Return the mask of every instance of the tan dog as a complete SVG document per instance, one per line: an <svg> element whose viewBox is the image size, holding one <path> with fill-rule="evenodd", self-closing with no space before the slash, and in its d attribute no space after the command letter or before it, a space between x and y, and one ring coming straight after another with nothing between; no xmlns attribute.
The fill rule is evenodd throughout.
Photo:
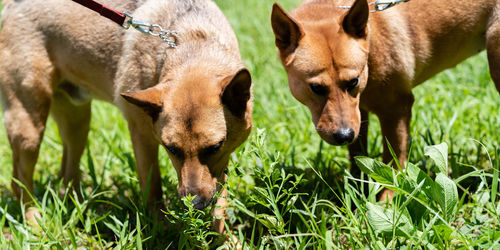
<svg viewBox="0 0 500 250"><path fill-rule="evenodd" d="M289 86L294 97L309 108L317 131L324 140L333 145L343 145L351 143L358 138L357 142L349 146L351 157L363 152L366 141L368 122L367 111L372 112L378 116L381 125L383 137L388 139L402 166L407 156L407 145L412 106L414 99L411 89L444 69L451 67L486 48L492 77L500 92L500 1L492 0L467 1L455 0L412 0L381 12L369 13L369 6L366 0L345 1L339 0L310 0L303 3L288 15L278 4L274 5L272 15L272 25L276 38L276 44L279 49L282 62L288 74ZM391 161L392 157L385 146L383 156L385 162ZM345 10L339 6L352 6Z"/></svg>
<svg viewBox="0 0 500 250"><path fill-rule="evenodd" d="M176 39L177 48L171 48L160 39L133 30L125 31L112 22L70 0L32 0L28 1L4 1L0 39L0 84L2 96L3 117L13 153L14 177L26 186L29 192L33 192L33 173L49 112L53 115L58 125L64 148L61 175L65 183L72 182L75 187L79 182L79 162L86 143L90 119L90 96L113 103L119 107L128 121L141 188L144 192L149 185L149 202L162 201L161 180L157 158L159 145L165 147L178 174L178 192L181 197L189 194L196 195L193 206L200 209L210 204L215 193L226 179L225 171L230 155L249 135L251 128L251 78L241 61L236 37L225 17L215 4L208 0L194 0L100 1L105 5L133 14L135 19L150 22L178 32ZM12 187L16 195L28 202L29 198L13 181ZM222 232L223 223L215 226Z"/></svg>

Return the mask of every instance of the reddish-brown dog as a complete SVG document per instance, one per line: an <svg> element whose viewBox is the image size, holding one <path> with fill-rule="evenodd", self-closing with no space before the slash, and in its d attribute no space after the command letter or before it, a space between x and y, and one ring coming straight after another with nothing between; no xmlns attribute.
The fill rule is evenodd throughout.
<svg viewBox="0 0 500 250"><path fill-rule="evenodd" d="M157 37L130 30L126 32L115 24L70 0L52 0L8 1L4 0L0 38L0 86L4 121L13 155L13 174L32 194L33 190L33 173L48 115L52 114L58 126L63 145L63 152L60 176L75 186L79 184L79 161L86 144L89 128L92 97L107 101L119 107L128 122L140 184L143 191L149 190L148 199L151 204L162 201L161 178L158 163L159 144L166 149L177 173L179 182L178 192L181 197L190 194L198 196L193 200L194 208L201 208L208 206L226 178L225 170L231 153L247 138L251 129L251 78L241 61L236 37L224 15L211 0L186 1L182 0L164 1L160 0L134 1L100 0L102 4L131 13L138 20L154 23L178 32L175 49ZM13 181L12 186L17 197L29 201L29 195ZM217 220L215 226L216 231L222 232L224 220ZM224 210L215 209L215 216L221 216ZM223 196L218 201L219 206L226 202Z"/></svg>
<svg viewBox="0 0 500 250"><path fill-rule="evenodd" d="M492 77L500 92L500 83L500 1L492 0L469 1L453 0L413 0L381 12L369 13L369 6L366 0L345 1L337 0L310 0L304 2L289 15L277 4L273 5L272 24L281 60L288 74L289 84L293 96L310 109L317 132L327 142L334 145L345 145L357 141L349 146L351 157L361 153L366 144L368 123L367 112L372 112L378 116L381 125L383 137L388 139L402 166L407 156L407 149L412 106L414 99L411 89L439 72L456 64L486 48ZM383 156L385 162L391 161L392 157L385 146ZM348 9L340 8L342 6L352 6Z"/></svg>

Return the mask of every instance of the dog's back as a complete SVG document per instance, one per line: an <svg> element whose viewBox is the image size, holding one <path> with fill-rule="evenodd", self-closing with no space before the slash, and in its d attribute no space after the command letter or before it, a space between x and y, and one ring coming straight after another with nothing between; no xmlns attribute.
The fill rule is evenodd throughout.
<svg viewBox="0 0 500 250"><path fill-rule="evenodd" d="M15 1L10 0L2 2L5 4L2 17L2 31L0 35L0 43L2 58L19 57L4 63L6 64L22 64L23 58L28 54L34 54L38 57L50 58L50 62L42 68L54 67L55 81L65 80L77 84L90 90L95 97L112 102L114 98L114 82L120 59L125 53L134 54L133 57L140 56L135 53L151 53L157 60L158 65L164 64L166 45L159 38L150 36L133 30L126 31L111 21L71 0L25 0ZM165 29L177 30L182 31L177 37L177 42L205 39L216 40L237 58L239 58L238 49L236 38L227 21L221 12L214 3L208 0L175 0L171 1L151 0L145 1L129 0L125 1L109 0L103 0L99 2L114 9L130 13L138 20L160 25ZM85 72L95 72L91 76ZM16 68L24 68L20 65L17 65Z"/></svg>
<svg viewBox="0 0 500 250"><path fill-rule="evenodd" d="M47 71L53 71L53 81L57 82L65 80L84 86L93 92L95 96L105 99L110 99L102 89L93 87L94 83L99 82L103 84L112 82L119 56L123 31L119 26L96 13L72 1L60 0L23 0L21 1L8 1L2 13L2 30L0 34L2 60L14 56L11 60L4 61L8 64L16 64L15 68L27 68L25 60L35 57L41 58L42 63L47 57L51 61L42 66ZM105 0L101 3L119 10L133 12L141 1L115 1ZM83 72L95 72L92 76Z"/></svg>

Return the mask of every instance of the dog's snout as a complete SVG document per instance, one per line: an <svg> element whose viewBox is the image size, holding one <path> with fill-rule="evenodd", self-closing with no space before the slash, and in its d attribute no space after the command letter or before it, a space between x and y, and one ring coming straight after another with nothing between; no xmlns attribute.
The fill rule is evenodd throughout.
<svg viewBox="0 0 500 250"><path fill-rule="evenodd" d="M355 133L353 129L351 128L340 128L338 131L333 134L333 137L335 141L339 145L344 145L350 143L354 140Z"/></svg>
<svg viewBox="0 0 500 250"><path fill-rule="evenodd" d="M211 201L211 199L207 199L203 197L199 196L196 196L195 199L192 200L193 206L194 208L199 210L203 209L209 205Z"/></svg>
<svg viewBox="0 0 500 250"><path fill-rule="evenodd" d="M210 195L203 195L205 194L203 191L194 189L195 188L188 188L184 189L184 187L182 190L178 190L178 193L181 198L184 197L189 194L190 195L195 196L193 200L191 201L195 209L199 209L200 210L205 208L210 205L213 199L213 193L212 191Z"/></svg>

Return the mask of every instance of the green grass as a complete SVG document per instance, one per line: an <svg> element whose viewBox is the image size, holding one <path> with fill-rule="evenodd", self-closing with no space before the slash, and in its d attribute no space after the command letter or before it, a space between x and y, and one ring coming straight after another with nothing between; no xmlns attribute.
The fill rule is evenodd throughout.
<svg viewBox="0 0 500 250"><path fill-rule="evenodd" d="M381 163L382 138L376 117L370 116L369 158L360 158L373 178L366 182L352 179L344 170L349 167L347 148L330 146L322 142L314 130L309 112L292 97L288 89L286 75L279 62L269 21L273 1L251 0L234 1L218 0L218 4L229 19L239 39L242 56L254 79L254 130L247 142L234 153L229 168L228 188L230 205L226 227L245 249L290 248L302 249L367 248L373 249L396 248L456 248L497 249L500 245L500 202L498 172L500 168L500 97L489 76L485 52L449 70L444 72L414 90L416 101L413 109L411 150L409 157L414 172L395 174ZM49 119L35 175L35 196L43 214L38 230L26 225L23 219L23 208L14 200L10 187L12 167L11 154L4 128L0 123L0 202L0 248L141 248L209 248L217 239L209 229L210 210L197 211L176 196L177 177L165 152L160 153L163 188L168 204L164 223L152 223L142 202L142 196L134 169L132 149L125 122L118 110L110 104L94 101L91 130L87 149L81 162L83 199L79 202L70 195L60 196L61 183L57 180L62 150L55 123ZM443 164L425 155L426 146L447 143L446 170ZM374 179L398 191L392 204L376 204L375 193L382 186ZM299 4L299 0L279 1L288 10Z"/></svg>

